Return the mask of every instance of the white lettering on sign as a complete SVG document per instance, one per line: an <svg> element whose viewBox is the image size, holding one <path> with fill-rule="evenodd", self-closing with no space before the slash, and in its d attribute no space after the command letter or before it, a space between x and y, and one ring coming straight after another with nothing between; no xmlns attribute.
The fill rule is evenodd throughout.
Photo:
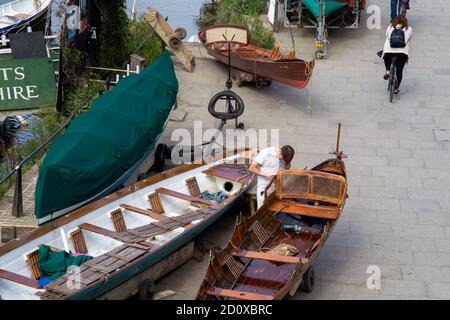
<svg viewBox="0 0 450 320"><path fill-rule="evenodd" d="M27 101L34 99L38 99L40 96L37 92L38 88L37 85L28 85L26 86L0 87L0 101L12 100L16 100L21 99ZM25 71L25 67L17 67L15 68L0 68L0 79L3 79L3 81L7 81L11 80L22 81L26 79Z"/></svg>

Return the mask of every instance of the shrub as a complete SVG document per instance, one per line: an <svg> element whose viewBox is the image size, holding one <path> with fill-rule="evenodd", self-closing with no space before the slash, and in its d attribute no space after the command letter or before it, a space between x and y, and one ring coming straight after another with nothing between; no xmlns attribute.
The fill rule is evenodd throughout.
<svg viewBox="0 0 450 320"><path fill-rule="evenodd" d="M198 24L200 27L204 27L215 24L231 24L245 26L250 30L251 37L262 47L268 49L272 49L275 43L275 39L272 30L266 28L259 17L263 7L261 0L221 0L220 2L212 4L206 4L202 7Z"/></svg>

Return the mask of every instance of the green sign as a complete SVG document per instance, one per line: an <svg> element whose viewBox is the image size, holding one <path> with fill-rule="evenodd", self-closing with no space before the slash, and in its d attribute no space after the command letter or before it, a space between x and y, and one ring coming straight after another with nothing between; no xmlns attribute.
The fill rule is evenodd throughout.
<svg viewBox="0 0 450 320"><path fill-rule="evenodd" d="M50 59L34 59L0 60L0 111L27 109L34 109L54 105L56 102L56 84L53 65Z"/></svg>

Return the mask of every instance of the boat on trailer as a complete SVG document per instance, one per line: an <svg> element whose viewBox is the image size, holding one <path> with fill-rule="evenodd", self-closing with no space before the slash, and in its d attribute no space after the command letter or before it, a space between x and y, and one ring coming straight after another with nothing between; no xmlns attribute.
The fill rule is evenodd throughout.
<svg viewBox="0 0 450 320"><path fill-rule="evenodd" d="M328 37L328 30L333 29L359 29L361 16L366 7L366 0L284 0L284 8L286 15L286 22L290 25L296 25L300 28L311 29L315 29L317 34L315 42L316 49L315 56L316 59L322 59L326 57L329 42Z"/></svg>
<svg viewBox="0 0 450 320"><path fill-rule="evenodd" d="M337 153L337 158L328 160L309 170L282 170L272 182L277 186L272 194L267 195L268 186L266 190L266 200L263 206L253 215L237 224L231 240L221 252L211 256L206 275L197 295L197 300L219 300L228 299L251 300L265 300L282 299L288 295L293 295L300 289L309 293L313 290L314 278L313 264L325 242L335 226L343 210L347 194L347 183L345 165L342 159L342 153Z"/></svg>
<svg viewBox="0 0 450 320"><path fill-rule="evenodd" d="M214 25L206 28L199 32L199 38L206 48L209 54L222 63L228 65L230 59L231 66L235 71L237 83L238 87L242 81L254 81L258 84L265 80L270 84L272 80L291 86L298 89L302 89L307 86L311 78L315 64L314 60L307 61L296 58L296 53L294 48L289 54L283 54L277 44L272 50L268 50L258 47L256 43L250 38L249 31L244 27L229 25Z"/></svg>
<svg viewBox="0 0 450 320"><path fill-rule="evenodd" d="M39 18L46 13L51 3L51 0L18 0L5 2L0 3L0 34L6 33L20 28Z"/></svg>
<svg viewBox="0 0 450 320"><path fill-rule="evenodd" d="M37 299L46 300L75 299L93 299L126 282L187 244L236 204L255 180L254 175L248 171L248 163L247 150L233 150L210 158L199 164L185 164L144 180L101 199L44 225L21 238L9 242L0 248L0 299L7 300ZM68 251L76 256L87 255L92 259L80 265L76 280L77 285L73 285L73 274L67 272L48 284L41 286L43 272L40 262L39 250L44 244L54 252ZM221 201L205 196L205 192L211 196L219 193L227 195L225 200Z"/></svg>

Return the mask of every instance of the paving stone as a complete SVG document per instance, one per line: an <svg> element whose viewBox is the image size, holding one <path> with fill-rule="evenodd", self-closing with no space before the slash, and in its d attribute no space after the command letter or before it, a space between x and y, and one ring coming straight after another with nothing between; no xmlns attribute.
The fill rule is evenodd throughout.
<svg viewBox="0 0 450 320"><path fill-rule="evenodd" d="M443 299L447 300L450 299L450 283L434 282L427 282L426 284L429 297L435 299Z"/></svg>

